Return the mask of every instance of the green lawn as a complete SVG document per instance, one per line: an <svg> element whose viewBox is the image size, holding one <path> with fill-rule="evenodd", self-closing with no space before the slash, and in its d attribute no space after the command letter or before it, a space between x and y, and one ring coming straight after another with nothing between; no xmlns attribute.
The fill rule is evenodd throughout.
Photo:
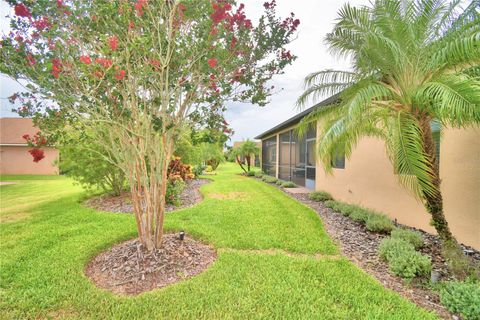
<svg viewBox="0 0 480 320"><path fill-rule="evenodd" d="M205 200L195 207L168 214L165 225L168 230L183 230L214 245L218 251L218 259L210 269L200 275L181 283L133 297L120 297L96 288L84 275L83 270L89 259L115 243L135 236L134 217L129 215L99 212L84 207L78 202L85 194L67 178L25 177L2 177L2 180L18 181L17 185L1 186L0 275L0 318L11 319L153 319L157 318L190 319L250 319L254 318L319 319L430 319L435 317L396 294L384 288L372 278L338 255L338 250L326 234L316 213L275 188L257 180L236 175L240 172L233 164L222 165L216 176L210 176L213 182L202 187ZM322 258L315 258L314 254L321 254Z"/></svg>

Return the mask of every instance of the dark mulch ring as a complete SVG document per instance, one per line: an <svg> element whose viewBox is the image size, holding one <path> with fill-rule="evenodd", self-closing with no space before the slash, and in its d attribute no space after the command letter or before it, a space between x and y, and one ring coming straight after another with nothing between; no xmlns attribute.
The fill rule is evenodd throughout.
<svg viewBox="0 0 480 320"><path fill-rule="evenodd" d="M184 280L200 273L208 268L216 259L216 251L211 247L187 236L181 241L177 234L166 234L163 238L163 248L150 253L145 250L137 239L126 241L115 246L106 252L101 253L88 263L85 273L98 287L111 291L116 294L133 295L159 288Z"/></svg>
<svg viewBox="0 0 480 320"><path fill-rule="evenodd" d="M97 210L118 213L131 213L134 211L129 192L124 192L119 196L103 195L86 200L84 204ZM201 186L210 182L208 179L195 179L186 181L186 186L180 195L179 198L181 204L178 207L171 204L167 204L165 210L169 212L180 209L189 207L201 202L203 198L199 190Z"/></svg>
<svg viewBox="0 0 480 320"><path fill-rule="evenodd" d="M372 275L386 287L395 291L414 302L418 305L438 313L442 318L449 319L459 319L441 305L438 293L430 289L423 283L418 281L408 284L400 278L390 273L386 262L382 261L377 254L377 250L381 240L388 236L383 234L373 233L366 230L364 226L324 206L323 202L316 202L308 199L308 194L296 194L286 193L314 209L320 216L329 235L340 244L342 252L349 259L367 272ZM432 260L432 270L439 275L439 280L448 280L452 279L445 262L440 253L440 241L437 236L427 233L421 230L417 230L421 232L425 243L425 247L419 251L423 254L429 255ZM475 260L480 261L480 252L470 247L462 246L463 250ZM416 230L407 226L399 225L399 226L411 229Z"/></svg>

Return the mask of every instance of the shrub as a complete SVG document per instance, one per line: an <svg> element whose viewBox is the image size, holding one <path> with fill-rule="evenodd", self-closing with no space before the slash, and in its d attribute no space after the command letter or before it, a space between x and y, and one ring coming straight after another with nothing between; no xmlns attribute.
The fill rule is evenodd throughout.
<svg viewBox="0 0 480 320"><path fill-rule="evenodd" d="M405 279L411 279L417 276L423 276L429 274L431 270L431 262L429 257L416 252L412 244L406 241L400 239L386 238L380 243L379 252L380 257L388 262L389 268L392 272L392 273Z"/></svg>
<svg viewBox="0 0 480 320"><path fill-rule="evenodd" d="M195 178L197 178L201 175L202 175L207 166L203 165L195 165L192 169L192 173L193 173Z"/></svg>
<svg viewBox="0 0 480 320"><path fill-rule="evenodd" d="M419 248L423 247L424 244L422 236L419 232L406 229L396 228L391 233L391 237L395 239L401 239L406 241L413 245L415 249L419 249Z"/></svg>
<svg viewBox="0 0 480 320"><path fill-rule="evenodd" d="M259 171L256 171L254 174L256 178L262 178L263 176L263 172Z"/></svg>
<svg viewBox="0 0 480 320"><path fill-rule="evenodd" d="M286 181L288 182L283 182L281 185L282 187L287 188L292 188L296 187L296 184L290 181Z"/></svg>
<svg viewBox="0 0 480 320"><path fill-rule="evenodd" d="M394 225L392 221L386 216L382 214L370 214L367 219L365 225L365 226L368 231L375 232L389 233L390 232L394 229Z"/></svg>
<svg viewBox="0 0 480 320"><path fill-rule="evenodd" d="M276 184L280 186L284 183L286 182L286 181L278 179L276 182Z"/></svg>
<svg viewBox="0 0 480 320"><path fill-rule="evenodd" d="M400 252L416 250L412 247L414 246L402 239L398 239L389 237L382 240L379 247L378 251L379 255L383 260L388 261L394 256L400 254Z"/></svg>
<svg viewBox="0 0 480 320"><path fill-rule="evenodd" d="M476 273L480 274L479 270L475 267L470 258L465 255L462 250L459 246L459 244L454 241L448 241L444 243L442 250L442 255L446 260L449 270L455 275L457 279L462 279L468 276Z"/></svg>
<svg viewBox="0 0 480 320"><path fill-rule="evenodd" d="M372 212L368 210L363 208L350 205L346 205L346 206L343 210L345 211L344 215L348 215L353 220L357 222L366 223L368 220L373 214Z"/></svg>
<svg viewBox="0 0 480 320"><path fill-rule="evenodd" d="M431 261L429 257L418 252L414 251L406 251L401 254L395 257L389 261L389 267L392 272L393 273L405 279L411 279L417 276L425 276L430 274L431 270Z"/></svg>
<svg viewBox="0 0 480 320"><path fill-rule="evenodd" d="M262 178L262 180L268 183L276 183L278 179L277 178L272 176L264 175Z"/></svg>
<svg viewBox="0 0 480 320"><path fill-rule="evenodd" d="M333 200L333 198L329 193L322 191L314 191L316 192L311 192L309 195L309 199L313 201L322 201Z"/></svg>
<svg viewBox="0 0 480 320"><path fill-rule="evenodd" d="M340 202L333 200L328 200L324 203L326 207L330 208L334 211L339 212L339 208L341 204Z"/></svg>
<svg viewBox="0 0 480 320"><path fill-rule="evenodd" d="M205 172L209 172L209 173L214 171L213 167L211 165L207 165L205 169Z"/></svg>
<svg viewBox="0 0 480 320"><path fill-rule="evenodd" d="M91 138L85 138L85 140L77 140L77 142L71 145L67 144L60 146L60 160L58 163L61 173L71 178L87 190L94 190L98 188L107 193L115 195L120 195L122 191L127 190L127 182L122 170L105 159L110 157L109 153Z"/></svg>
<svg viewBox="0 0 480 320"><path fill-rule="evenodd" d="M451 312L460 314L464 318L470 320L480 320L480 283L476 282L450 282L445 287L440 290L440 299L442 304Z"/></svg>
<svg viewBox="0 0 480 320"><path fill-rule="evenodd" d="M186 184L183 180L179 179L174 179L176 180L169 180L167 186L166 195L165 199L166 203L178 206L181 204L180 195L184 189Z"/></svg>
<svg viewBox="0 0 480 320"><path fill-rule="evenodd" d="M170 162L167 172L167 175L169 180L173 180L180 179L184 181L190 179L194 178L194 175L192 171L192 167L189 165L185 164L182 162L180 157L174 157Z"/></svg>
<svg viewBox="0 0 480 320"><path fill-rule="evenodd" d="M246 175L252 177L256 174L255 173L254 171L247 171Z"/></svg>

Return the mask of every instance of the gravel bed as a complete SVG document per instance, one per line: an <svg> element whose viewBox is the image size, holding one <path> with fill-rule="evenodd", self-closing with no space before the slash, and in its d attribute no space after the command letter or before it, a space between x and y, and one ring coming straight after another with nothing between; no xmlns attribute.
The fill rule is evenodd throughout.
<svg viewBox="0 0 480 320"><path fill-rule="evenodd" d="M85 272L95 285L118 294L133 295L159 288L184 280L200 273L209 267L216 259L216 254L213 248L187 236L182 241L177 234L165 234L163 238L163 245L161 249L147 252L137 239L131 240L121 243L102 253L88 263Z"/></svg>
<svg viewBox="0 0 480 320"><path fill-rule="evenodd" d="M381 240L389 235L368 232L363 225L328 208L323 203L309 200L308 194L294 194L286 192L283 188L273 185L292 197L312 208L319 214L328 233L340 246L342 254L365 271L373 276L386 287L395 291L422 307L435 312L444 319L459 319L459 317L451 313L441 305L438 293L428 288L425 280L415 280L409 284L402 279L390 273L387 263L380 259L377 252ZM425 244L419 251L423 254L430 255L432 262L432 268L439 280L444 281L453 279L452 275L448 272L447 265L441 254L440 241L438 236L407 226L398 224L396 226L418 231L422 234ZM461 245L464 252L480 264L480 252L469 246Z"/></svg>

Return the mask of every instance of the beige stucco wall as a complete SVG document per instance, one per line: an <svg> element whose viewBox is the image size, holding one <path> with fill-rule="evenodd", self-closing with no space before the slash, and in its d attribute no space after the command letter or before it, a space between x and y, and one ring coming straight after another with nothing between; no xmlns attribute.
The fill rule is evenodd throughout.
<svg viewBox="0 0 480 320"><path fill-rule="evenodd" d="M434 233L434 228L429 225L430 218L422 204L400 185L393 172L393 168L386 155L385 148L383 141L371 138L365 138L359 143L350 160L346 160L345 169L333 169L333 175L325 175L322 164L317 160L316 183L316 189L329 192L338 200L360 205L382 211L401 223L422 229L429 232ZM445 213L452 231L460 242L480 249L480 129L445 129L441 140L440 159L440 172L442 180Z"/></svg>
<svg viewBox="0 0 480 320"><path fill-rule="evenodd" d="M28 153L29 147L25 146L0 146L0 174L42 174L49 175L58 174L58 168L52 164L58 157L60 153L56 149L47 147L42 149L45 153L45 158L37 163L33 162L32 156Z"/></svg>

